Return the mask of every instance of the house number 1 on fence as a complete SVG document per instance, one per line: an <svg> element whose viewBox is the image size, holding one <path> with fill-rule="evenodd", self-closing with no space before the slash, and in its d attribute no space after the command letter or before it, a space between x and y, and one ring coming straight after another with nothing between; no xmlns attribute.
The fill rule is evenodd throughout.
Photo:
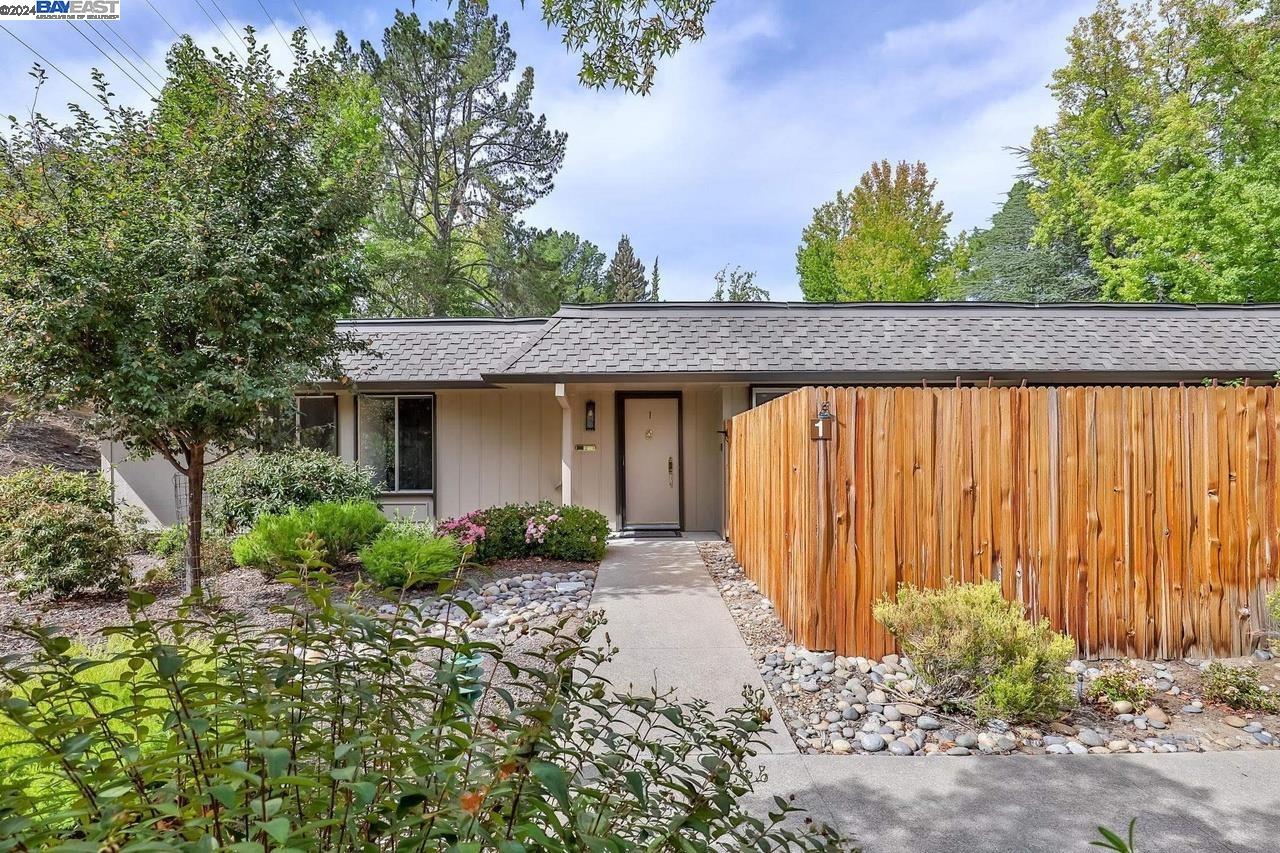
<svg viewBox="0 0 1280 853"><path fill-rule="evenodd" d="M815 441L829 441L834 430L834 417L830 411L830 404L824 401L821 405L818 415L811 422L810 438Z"/></svg>

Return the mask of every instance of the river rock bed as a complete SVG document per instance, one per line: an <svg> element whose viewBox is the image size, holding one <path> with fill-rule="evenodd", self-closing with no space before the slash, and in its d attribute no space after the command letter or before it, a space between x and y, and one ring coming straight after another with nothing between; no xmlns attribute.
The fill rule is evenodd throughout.
<svg viewBox="0 0 1280 853"><path fill-rule="evenodd" d="M757 661L762 678L801 752L839 754L945 755L1030 754L1061 755L1188 752L1280 748L1280 715L1237 712L1202 701L1199 675L1205 662L1194 660L1159 662L1132 660L1101 662L1071 661L1079 695L1087 695L1088 683L1110 669L1130 666L1153 691L1153 698L1138 709L1126 703L1098 704L1085 700L1061 719L1046 726L1012 726L996 719L984 725L972 717L947 715L930 706L908 658L890 654L879 660L809 650L792 643L771 605L735 561L730 544L705 542L699 548L735 622ZM1280 668L1267 652L1258 652L1254 658L1230 661L1233 665L1258 667L1263 685L1280 691Z"/></svg>
<svg viewBox="0 0 1280 853"><path fill-rule="evenodd" d="M471 638L512 645L532 627L552 627L562 619L580 620L588 610L596 576L595 564L549 563L540 571L493 571L486 576L464 577L464 585L448 597L433 596L410 599L412 603L421 613L429 634L444 635L446 625L465 628ZM455 601L467 602L476 612L470 618ZM528 568L528 563L520 563L517 568Z"/></svg>

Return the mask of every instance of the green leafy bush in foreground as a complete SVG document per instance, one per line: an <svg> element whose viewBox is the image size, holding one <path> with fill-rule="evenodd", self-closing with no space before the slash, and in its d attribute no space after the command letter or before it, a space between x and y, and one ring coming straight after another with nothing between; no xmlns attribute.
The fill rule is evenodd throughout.
<svg viewBox="0 0 1280 853"><path fill-rule="evenodd" d="M0 706L0 723L30 748L0 750L0 849L240 849L502 851L842 850L850 846L827 829L779 824L792 807L778 799L767 818L749 814L740 802L764 776L751 767L768 714L761 691L745 691L742 706L717 713L701 702L677 703L670 695L617 696L597 672L606 655L585 645L600 619L592 617L578 630L536 629L546 648L508 658L498 646L469 642L459 633L415 630L421 615L404 603L381 615L356 603L367 589L340 601L312 543L286 581L298 585L300 604L283 608L282 628L246 631L244 616L192 599L178 618L149 620L143 595L132 597L130 623L110 631L121 649L90 660L42 629L27 629L40 646L33 660L3 666L12 693ZM489 685L475 704L467 701L472 656L489 655L512 691ZM97 666L113 674L98 681L88 675ZM107 692L121 704L98 704Z"/></svg>
<svg viewBox="0 0 1280 853"><path fill-rule="evenodd" d="M429 525L398 521L389 525L368 545L358 551L358 557L366 572L381 586L403 588L435 583L449 577L458 570L463 560L463 548L453 536L435 534Z"/></svg>
<svg viewBox="0 0 1280 853"><path fill-rule="evenodd" d="M92 590L114 593L123 589L127 579L127 565L124 559L122 539L109 514L79 503L37 503L8 522L0 539L0 577L6 586L25 598L45 594L53 598L64 598Z"/></svg>
<svg viewBox="0 0 1280 853"><path fill-rule="evenodd" d="M297 561L300 551L299 541L312 535L322 542L323 556L326 561L336 562L351 556L374 539L389 522L377 505L369 501L352 501L339 503L319 503L281 515L264 515L259 517L250 531L236 540L232 546L233 558L238 565L254 567L267 572L277 572Z"/></svg>
<svg viewBox="0 0 1280 853"><path fill-rule="evenodd" d="M1070 638L1053 630L1045 620L1034 624L1024 617L1021 605L1004 598L997 583L989 582L922 590L909 585L900 586L896 601L887 599L876 605L874 615L895 637L925 683L930 701L976 713L979 717L1031 722L1052 719L1072 701L1072 677L1064 670L1075 649Z"/></svg>
<svg viewBox="0 0 1280 853"><path fill-rule="evenodd" d="M209 524L219 529L232 530L250 526L262 515L284 515L294 510L325 502L372 501L378 494L369 469L357 467L329 453L308 448L292 448L272 453L234 456L209 469L207 476L205 516Z"/></svg>

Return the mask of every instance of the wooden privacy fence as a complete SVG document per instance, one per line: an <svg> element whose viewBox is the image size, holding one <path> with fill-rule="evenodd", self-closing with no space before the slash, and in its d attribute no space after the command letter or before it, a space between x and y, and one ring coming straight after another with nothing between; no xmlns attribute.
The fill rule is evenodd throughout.
<svg viewBox="0 0 1280 853"><path fill-rule="evenodd" d="M882 655L894 644L872 615L873 604L905 582L926 586L995 579L1008 597L1072 635L1087 656L1246 655L1269 625L1264 598L1276 580L1280 428L1280 390L1269 387L1096 387L942 388L869 387L861 388L804 388L734 417L728 427L728 534L741 565L769 598L799 643L844 654ZM831 441L810 440L810 423L825 400L836 419Z"/></svg>

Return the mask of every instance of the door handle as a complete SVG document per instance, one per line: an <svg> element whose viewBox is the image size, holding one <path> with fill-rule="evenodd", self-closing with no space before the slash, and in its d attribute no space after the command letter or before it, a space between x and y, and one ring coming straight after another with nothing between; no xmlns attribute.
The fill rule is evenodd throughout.
<svg viewBox="0 0 1280 853"><path fill-rule="evenodd" d="M674 476L673 457L669 456L668 459L668 465L669 487L674 487Z"/></svg>

